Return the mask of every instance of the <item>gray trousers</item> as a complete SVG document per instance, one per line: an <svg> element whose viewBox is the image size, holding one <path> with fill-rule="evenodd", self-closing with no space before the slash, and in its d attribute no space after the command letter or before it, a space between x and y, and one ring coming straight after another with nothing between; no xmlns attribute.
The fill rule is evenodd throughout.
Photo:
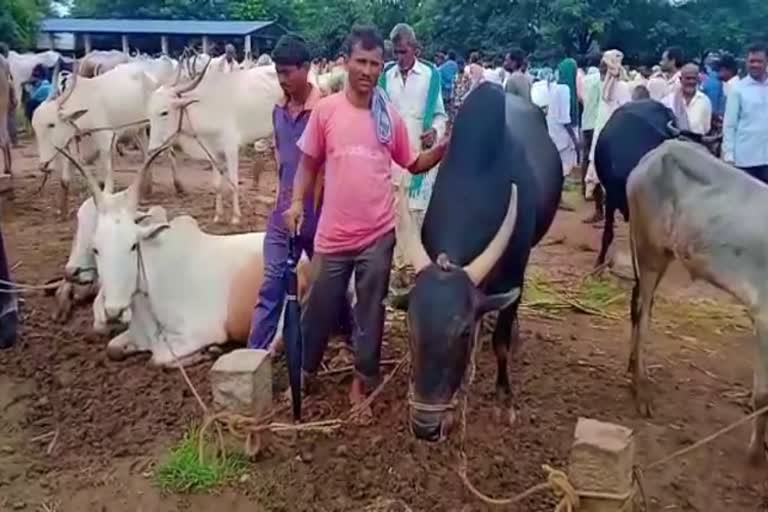
<svg viewBox="0 0 768 512"><path fill-rule="evenodd" d="M379 367L385 315L384 302L388 292L392 258L395 242L395 233L391 231L366 248L356 251L334 254L315 253L313 260L313 271L314 277L302 315L302 328L304 345L303 370L311 374L317 371L321 363L330 336L333 332L340 314L339 305L343 304L350 279L354 271L356 299L354 314L356 323L353 338L355 350L355 371L369 388L377 384L379 377Z"/></svg>

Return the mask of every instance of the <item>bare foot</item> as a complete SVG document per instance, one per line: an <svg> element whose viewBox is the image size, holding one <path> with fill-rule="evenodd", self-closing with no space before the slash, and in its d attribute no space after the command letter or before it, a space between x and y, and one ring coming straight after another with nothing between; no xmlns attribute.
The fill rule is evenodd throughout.
<svg viewBox="0 0 768 512"><path fill-rule="evenodd" d="M358 425L367 425L373 422L373 414L370 405L363 405L367 398L365 391L365 386L359 377L355 376L350 389L349 398L352 409L357 412L354 413L352 421Z"/></svg>

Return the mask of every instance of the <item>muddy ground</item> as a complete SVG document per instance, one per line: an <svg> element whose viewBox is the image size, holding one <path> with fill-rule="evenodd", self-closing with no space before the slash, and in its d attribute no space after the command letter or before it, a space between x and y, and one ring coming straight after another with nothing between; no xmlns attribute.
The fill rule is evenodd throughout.
<svg viewBox="0 0 768 512"><path fill-rule="evenodd" d="M142 356L118 364L105 358L106 337L91 333L91 308L81 308L66 326L52 322L53 298L31 294L22 303L23 322L18 346L0 354L0 510L108 511L113 512L362 510L376 500L397 500L417 511L479 511L487 508L466 492L456 474L456 440L432 446L415 441L406 426L407 375L401 371L373 404L375 423L369 426L347 426L331 436L305 435L296 447L283 443L269 447L238 482L205 495L164 495L153 483L151 470L172 444L202 417L199 408L178 372L153 369ZM723 294L702 283L691 283L681 269L675 269L662 286L648 358L655 384L656 416L649 420L637 416L625 376L628 352L627 283L618 284L625 293L608 308L620 320L564 309L524 308L522 319L523 348L511 364L517 419L511 427L498 419L493 398L495 361L486 335L478 362L478 375L471 390L467 446L470 477L484 493L497 497L511 496L543 480L542 463L565 468L576 419L582 416L620 423L636 429L639 464L652 462L742 417L747 411L754 343L748 321ZM744 427L691 455L645 475L650 511L744 512L768 509L767 472L745 465L749 427ZM57 182L53 180L38 194L35 147L27 144L14 152L18 172L14 201L3 203L2 228L17 281L36 284L61 275L74 229L74 205L69 220L59 221L53 208ZM590 207L570 196L577 211L560 211L545 243L534 252L532 268L537 281L561 290L574 289L592 266L600 231L580 222ZM213 200L208 172L199 163L182 163L189 194L181 199L173 193L166 162L161 162L150 204L162 204L172 213L194 215L207 230L230 233L228 226L212 226ZM263 228L274 188L274 164L258 157L241 163L244 223L240 231ZM346 413L346 375L323 378L319 395L324 400L306 408L309 419L330 419ZM407 351L403 316L391 314L385 341L385 358L396 358ZM191 379L209 402L208 363L190 369ZM519 505L519 511L552 511L552 498L542 494ZM118 182L128 184L137 158L119 162ZM253 185L253 168L263 169L258 187ZM626 246L625 227L621 226L619 246ZM81 183L77 204L86 197Z"/></svg>

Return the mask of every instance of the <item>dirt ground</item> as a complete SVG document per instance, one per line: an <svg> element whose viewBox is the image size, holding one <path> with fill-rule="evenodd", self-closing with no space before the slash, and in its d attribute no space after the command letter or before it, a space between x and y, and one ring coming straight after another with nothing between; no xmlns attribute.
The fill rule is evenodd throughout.
<svg viewBox="0 0 768 512"><path fill-rule="evenodd" d="M51 510L72 512L271 511L357 511L380 499L397 500L417 511L479 511L487 508L465 491L456 473L457 453L455 440L435 445L417 442L407 429L407 375L401 371L373 404L375 423L369 427L347 426L333 436L303 436L297 444L271 445L238 482L207 495L165 495L156 488L150 475L158 459L202 414L178 372L154 369L141 357L116 364L105 357L106 337L91 333L91 309L83 306L66 326L52 322L53 298L33 294L24 298L20 342L13 349L0 353L0 510ZM746 319L717 313L735 309L728 298L705 284L691 283L681 269L675 269L662 286L652 339L646 346L655 384L656 416L648 420L636 414L626 378L629 326L625 307L619 321L563 309L553 315L526 308L521 321L524 346L510 364L517 418L513 425L501 423L494 413L495 361L486 335L470 397L467 448L470 478L484 493L497 497L511 496L543 480L542 463L565 469L577 417L589 417L623 424L636 430L639 464L648 464L741 418L747 412L754 341ZM749 431L745 426L699 451L645 475L650 511L744 512L768 509L766 470L747 467L745 454ZM17 172L15 200L3 203L2 228L17 281L36 284L61 275L75 226L74 210L86 196L82 183L68 221L58 221L53 205L58 182L54 179L38 194L35 148L28 143L14 152ZM533 254L532 273L552 283L574 284L592 268L600 231L580 222L590 207L577 201L576 212L560 211L547 239ZM195 216L206 230L231 233L229 226L212 226L213 200L208 172L198 163L183 162L183 179L190 193L181 199L174 194L166 162L161 162L151 203L164 205L171 215L185 213ZM244 221L241 231L263 228L274 188L274 164L258 158L254 166L264 169L258 187L253 187L251 159L240 164ZM324 400L306 408L307 419L331 419L346 412L346 375L323 378L318 395ZM384 358L396 358L407 351L406 329L402 315L392 313L387 324ZM207 365L190 368L190 377L207 402L210 398ZM542 494L520 504L518 511L552 511L553 498ZM119 162L117 169L136 168L135 158ZM704 313L698 309L703 297L714 301ZM128 184L131 172L121 171L117 181ZM618 246L626 246L625 227L621 226Z"/></svg>

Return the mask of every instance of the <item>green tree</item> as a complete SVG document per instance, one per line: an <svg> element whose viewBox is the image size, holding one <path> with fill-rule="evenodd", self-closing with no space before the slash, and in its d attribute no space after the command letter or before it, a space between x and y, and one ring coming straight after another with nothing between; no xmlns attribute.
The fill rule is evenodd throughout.
<svg viewBox="0 0 768 512"><path fill-rule="evenodd" d="M15 49L28 49L34 47L35 43L37 23L41 17L50 13L51 8L49 2L41 0L0 0L0 39Z"/></svg>

